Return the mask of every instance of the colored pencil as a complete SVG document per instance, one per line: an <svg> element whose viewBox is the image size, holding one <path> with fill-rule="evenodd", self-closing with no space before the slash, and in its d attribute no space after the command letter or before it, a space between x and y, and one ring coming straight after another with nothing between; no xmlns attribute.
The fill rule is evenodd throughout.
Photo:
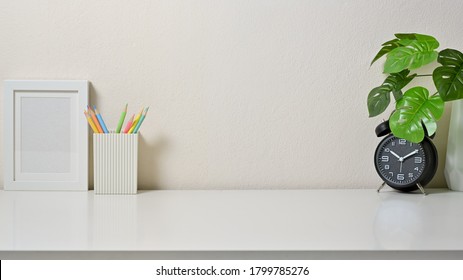
<svg viewBox="0 0 463 280"><path fill-rule="evenodd" d="M138 131L145 118L147 113L149 109L149 107L147 107L143 113L134 130L133 133L138 133Z"/></svg>
<svg viewBox="0 0 463 280"><path fill-rule="evenodd" d="M134 115L132 115L132 116L127 123L125 128L123 132L124 133L128 133L128 132L130 129L132 125L134 117L136 116Z"/></svg>
<svg viewBox="0 0 463 280"><path fill-rule="evenodd" d="M103 133L103 129L102 129L98 120L95 114L90 107L91 106L87 106L88 108L88 112L90 115L93 121L93 122L97 128L99 133Z"/></svg>
<svg viewBox="0 0 463 280"><path fill-rule="evenodd" d="M88 122L94 133L99 133L98 129L97 128L93 122L91 116L90 117L86 110L84 110L84 113L86 117Z"/></svg>
<svg viewBox="0 0 463 280"><path fill-rule="evenodd" d="M135 127L139 121L141 117L142 113L144 109L142 109L139 114L138 114L133 122L132 126L128 132L129 134L132 133L135 128Z"/></svg>
<svg viewBox="0 0 463 280"><path fill-rule="evenodd" d="M118 125L116 131L116 133L120 133L120 132L122 128L122 126L126 116L128 104L127 103L123 112L122 112L120 117Z"/></svg>
<svg viewBox="0 0 463 280"><path fill-rule="evenodd" d="M109 133L101 115L96 108L96 106L94 106L94 110L99 122L100 122L100 124L104 132L105 133Z"/></svg>

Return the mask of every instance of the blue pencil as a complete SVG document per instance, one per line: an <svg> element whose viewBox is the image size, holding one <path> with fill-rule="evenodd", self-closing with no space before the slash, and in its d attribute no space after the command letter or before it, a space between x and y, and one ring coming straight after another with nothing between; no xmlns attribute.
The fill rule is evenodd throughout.
<svg viewBox="0 0 463 280"><path fill-rule="evenodd" d="M104 133L109 133L109 132L105 124L101 115L96 108L96 106L94 106L94 110L100 124L102 128Z"/></svg>

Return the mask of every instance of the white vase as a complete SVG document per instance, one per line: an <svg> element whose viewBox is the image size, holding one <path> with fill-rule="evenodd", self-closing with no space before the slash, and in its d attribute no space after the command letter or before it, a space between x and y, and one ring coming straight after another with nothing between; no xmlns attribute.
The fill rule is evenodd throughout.
<svg viewBox="0 0 463 280"><path fill-rule="evenodd" d="M463 100L452 101L452 110L449 131L447 148L445 168L444 172L448 187L452 190L457 191L463 191Z"/></svg>

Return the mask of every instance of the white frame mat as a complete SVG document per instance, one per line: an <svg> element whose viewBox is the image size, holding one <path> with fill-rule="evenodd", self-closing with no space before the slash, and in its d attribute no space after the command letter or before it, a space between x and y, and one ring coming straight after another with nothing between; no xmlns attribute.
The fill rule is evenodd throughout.
<svg viewBox="0 0 463 280"><path fill-rule="evenodd" d="M55 190L84 191L88 190L88 127L83 112L88 103L88 81L83 80L67 81L25 80L5 80L4 105L4 190Z"/></svg>

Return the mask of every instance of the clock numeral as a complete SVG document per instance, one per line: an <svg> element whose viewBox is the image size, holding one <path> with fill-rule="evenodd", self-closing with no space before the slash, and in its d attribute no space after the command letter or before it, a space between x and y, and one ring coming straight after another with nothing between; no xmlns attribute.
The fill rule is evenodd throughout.
<svg viewBox="0 0 463 280"><path fill-rule="evenodd" d="M389 160L389 156L382 156L381 161L384 162L388 162Z"/></svg>
<svg viewBox="0 0 463 280"><path fill-rule="evenodd" d="M399 139L399 145L406 145L406 140L404 139Z"/></svg>
<svg viewBox="0 0 463 280"><path fill-rule="evenodd" d="M391 176L391 179L394 175L394 173L392 172L388 172Z"/></svg>
<svg viewBox="0 0 463 280"><path fill-rule="evenodd" d="M393 142L390 144L394 147L395 146L395 142Z"/></svg>
<svg viewBox="0 0 463 280"><path fill-rule="evenodd" d="M413 178L414 174L412 173L408 173L408 177L411 178Z"/></svg>
<svg viewBox="0 0 463 280"><path fill-rule="evenodd" d="M414 163L417 164L421 164L422 162L422 157L414 157Z"/></svg>
<svg viewBox="0 0 463 280"><path fill-rule="evenodd" d="M414 168L415 171L419 171L419 168L417 167Z"/></svg>
<svg viewBox="0 0 463 280"><path fill-rule="evenodd" d="M387 170L391 169L390 168L390 166L388 165L384 165L384 169Z"/></svg>
<svg viewBox="0 0 463 280"><path fill-rule="evenodd" d="M404 174L397 174L397 180L400 180L401 181L405 179L405 178Z"/></svg>

